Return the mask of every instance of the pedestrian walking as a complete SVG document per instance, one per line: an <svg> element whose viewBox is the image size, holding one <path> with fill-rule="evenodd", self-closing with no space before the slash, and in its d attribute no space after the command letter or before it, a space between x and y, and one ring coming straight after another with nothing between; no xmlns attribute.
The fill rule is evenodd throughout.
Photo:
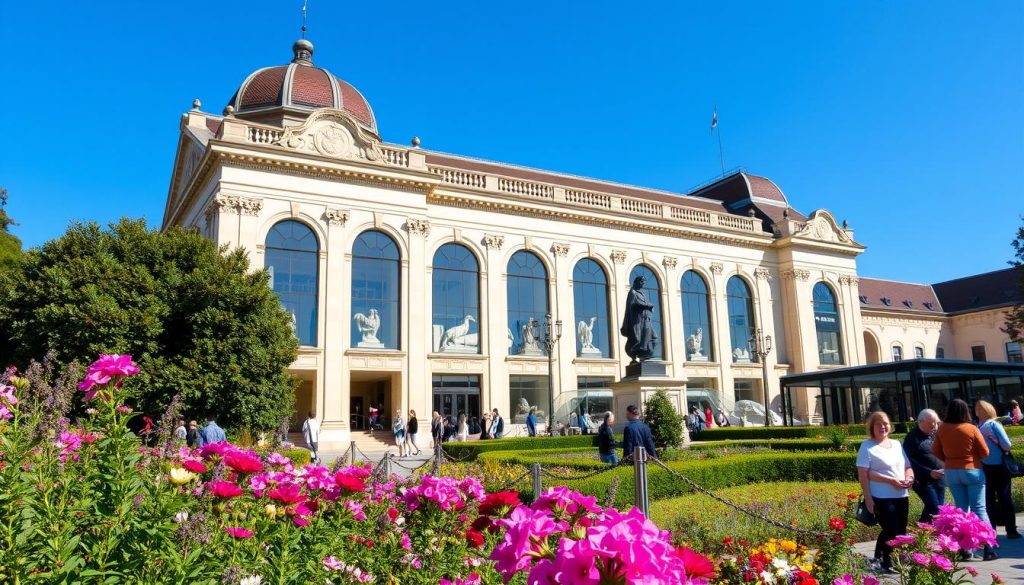
<svg viewBox="0 0 1024 585"><path fill-rule="evenodd" d="M319 463L318 448L318 438L320 430L319 424L313 411L308 411L308 416L303 425L302 430L305 442L311 454L311 462Z"/></svg>
<svg viewBox="0 0 1024 585"><path fill-rule="evenodd" d="M640 409L635 405L629 405L627 408L627 418L628 422L623 433L623 459L632 459L635 447L640 446L646 449L647 457L657 457L657 453L650 428L641 419Z"/></svg>
<svg viewBox="0 0 1024 585"><path fill-rule="evenodd" d="M615 422L614 414L609 411L604 414L604 419L598 430L597 439L600 460L611 465L618 465L619 459L616 449L620 445L615 439L612 427Z"/></svg>
<svg viewBox="0 0 1024 585"><path fill-rule="evenodd" d="M937 413L931 409L924 409L918 414L917 423L904 438L903 447L914 471L915 481L912 488L924 504L919 522L930 523L934 515L939 512L939 506L945 502L945 484L943 463L932 453L932 446L935 434L941 422Z"/></svg>
<svg viewBox="0 0 1024 585"><path fill-rule="evenodd" d="M418 432L418 421L414 410L409 410L409 419L406 426L406 453L410 455L414 454L419 457L421 451L416 443L416 439ZM416 453L412 453L414 449Z"/></svg>

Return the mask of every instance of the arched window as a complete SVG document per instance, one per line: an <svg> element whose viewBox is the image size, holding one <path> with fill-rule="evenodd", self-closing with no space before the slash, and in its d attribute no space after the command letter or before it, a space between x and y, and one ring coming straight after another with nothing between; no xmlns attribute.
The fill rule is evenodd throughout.
<svg viewBox="0 0 1024 585"><path fill-rule="evenodd" d="M610 357L610 334L608 308L608 283L606 273L599 264L592 259L586 258L576 263L573 272L574 313L576 320L575 332L576 336L577 354L582 357Z"/></svg>
<svg viewBox="0 0 1024 585"><path fill-rule="evenodd" d="M507 286L509 354L544 355L543 347L539 343L545 315L548 311L548 290L546 269L537 256L527 251L518 251L510 258L507 269Z"/></svg>
<svg viewBox="0 0 1024 585"><path fill-rule="evenodd" d="M287 220L275 224L268 234L265 243L265 266L270 275L270 286L279 297L283 308L290 314L292 326L300 344L306 346L317 346L318 258L319 247L318 241L313 231L306 225L297 221Z"/></svg>
<svg viewBox="0 0 1024 585"><path fill-rule="evenodd" d="M692 270L688 270L683 275L681 281L683 321L684 327L684 337L686 352L686 359L690 361L704 361L715 359L712 354L713 342L713 331L710 325L709 300L709 290L705 281L699 274Z"/></svg>
<svg viewBox="0 0 1024 585"><path fill-rule="evenodd" d="M480 315L479 266L476 257L463 245L450 243L442 246L435 252L433 259L432 284L432 301L433 307L432 334L433 352L480 353L479 319Z"/></svg>
<svg viewBox="0 0 1024 585"><path fill-rule="evenodd" d="M654 307L652 311L652 329L658 337L656 341L652 359L665 359L664 350L664 336L662 310L660 305L661 299L659 282L654 272L645 265L638 265L631 270L628 283L632 284L638 276L643 276L646 280L643 291L647 299Z"/></svg>
<svg viewBox="0 0 1024 585"><path fill-rule="evenodd" d="M844 363L842 349L840 342L840 321L834 294L828 285L823 282L817 282L814 287L812 293L815 325L819 358L819 363L827 365L838 365Z"/></svg>
<svg viewBox="0 0 1024 585"><path fill-rule="evenodd" d="M754 334L753 306L750 290L746 282L738 276L732 276L727 283L727 300L732 356L732 362L747 363L757 360L757 356L751 350L751 344L750 340Z"/></svg>
<svg viewBox="0 0 1024 585"><path fill-rule="evenodd" d="M353 317L351 343L353 347L379 349L399 349L400 252L395 242L383 232L371 230L360 234L353 245L352 284L352 313Z"/></svg>

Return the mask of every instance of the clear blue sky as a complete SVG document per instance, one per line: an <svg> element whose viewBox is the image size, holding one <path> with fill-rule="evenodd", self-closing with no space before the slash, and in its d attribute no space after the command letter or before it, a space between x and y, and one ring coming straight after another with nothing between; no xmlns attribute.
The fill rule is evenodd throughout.
<svg viewBox="0 0 1024 585"><path fill-rule="evenodd" d="M405 144L416 134L427 148L683 192L719 173L717 142L708 135L712 106L718 106L727 167L741 166L775 180L799 211L827 208L849 223L868 250L858 261L861 275L927 283L1005 267L1024 203L1024 1L970 3L949 1L761 2L367 2L311 0L309 37L316 45L315 62L357 86L372 103L384 140ZM219 113L246 75L258 67L286 63L299 32L301 0L225 2L20 2L0 0L0 41L3 53L1 105L8 114L0 150L0 185L9 189L16 234L30 247L61 234L71 220L111 221L124 214L161 222L181 114L198 96L207 111Z"/></svg>

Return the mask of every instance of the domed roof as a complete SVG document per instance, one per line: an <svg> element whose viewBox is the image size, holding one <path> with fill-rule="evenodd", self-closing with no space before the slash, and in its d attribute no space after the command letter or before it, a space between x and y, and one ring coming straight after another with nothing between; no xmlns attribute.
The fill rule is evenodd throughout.
<svg viewBox="0 0 1024 585"><path fill-rule="evenodd" d="M317 109L328 107L344 111L349 114L365 129L379 136L374 116L369 104L359 91L351 85L322 68L314 66L312 61L313 45L305 39L301 39L293 45L294 58L290 64L259 69L246 78L228 104L240 118L252 118L262 120L273 119L275 113L307 114Z"/></svg>

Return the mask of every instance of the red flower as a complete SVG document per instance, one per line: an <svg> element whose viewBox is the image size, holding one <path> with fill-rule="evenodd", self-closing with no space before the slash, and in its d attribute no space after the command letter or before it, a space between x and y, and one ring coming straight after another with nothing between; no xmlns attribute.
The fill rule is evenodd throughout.
<svg viewBox="0 0 1024 585"><path fill-rule="evenodd" d="M200 461L188 459L182 461L182 467L191 472L198 473L203 473L207 471L206 466Z"/></svg>
<svg viewBox="0 0 1024 585"><path fill-rule="evenodd" d="M263 471L264 467L259 458L243 452L234 451L227 454L224 459L224 463L236 472L244 474L258 473Z"/></svg>
<svg viewBox="0 0 1024 585"><path fill-rule="evenodd" d="M503 516L513 509L521 504L517 491L502 491L488 494L481 503L479 507L480 514L490 516L495 515L496 512L503 511Z"/></svg>
<svg viewBox="0 0 1024 585"><path fill-rule="evenodd" d="M490 527L492 522L490 517L486 516L480 516L472 522L471 527L474 530L482 532Z"/></svg>
<svg viewBox="0 0 1024 585"><path fill-rule="evenodd" d="M829 524L833 530L840 531L845 530L847 526L845 521L841 518L837 517L832 517Z"/></svg>
<svg viewBox="0 0 1024 585"><path fill-rule="evenodd" d="M240 496L243 494L243 490L237 485L227 481L219 480L206 484L212 494L216 497L221 498L231 498Z"/></svg>
<svg viewBox="0 0 1024 585"><path fill-rule="evenodd" d="M685 571L687 576L691 578L709 579L714 578L715 574L714 564L709 559L698 553L686 547L680 547L675 550L675 554L683 561Z"/></svg>
<svg viewBox="0 0 1024 585"><path fill-rule="evenodd" d="M472 547L477 548L481 548L484 543L484 538L483 534L473 529L466 530L465 536L468 544Z"/></svg>
<svg viewBox="0 0 1024 585"><path fill-rule="evenodd" d="M400 513L396 508L392 507L388 507L387 514L390 520L393 522L397 519Z"/></svg>
<svg viewBox="0 0 1024 585"><path fill-rule="evenodd" d="M224 527L224 530L231 536L235 538L242 539L252 537L254 533L253 532L241 527Z"/></svg>
<svg viewBox="0 0 1024 585"><path fill-rule="evenodd" d="M288 482L279 484L267 493L268 497L287 505L296 504L305 501L305 496L301 495L301 486L295 483Z"/></svg>
<svg viewBox="0 0 1024 585"><path fill-rule="evenodd" d="M364 480L344 471L340 471L334 475L335 484L343 490L354 493L364 491L366 486Z"/></svg>

